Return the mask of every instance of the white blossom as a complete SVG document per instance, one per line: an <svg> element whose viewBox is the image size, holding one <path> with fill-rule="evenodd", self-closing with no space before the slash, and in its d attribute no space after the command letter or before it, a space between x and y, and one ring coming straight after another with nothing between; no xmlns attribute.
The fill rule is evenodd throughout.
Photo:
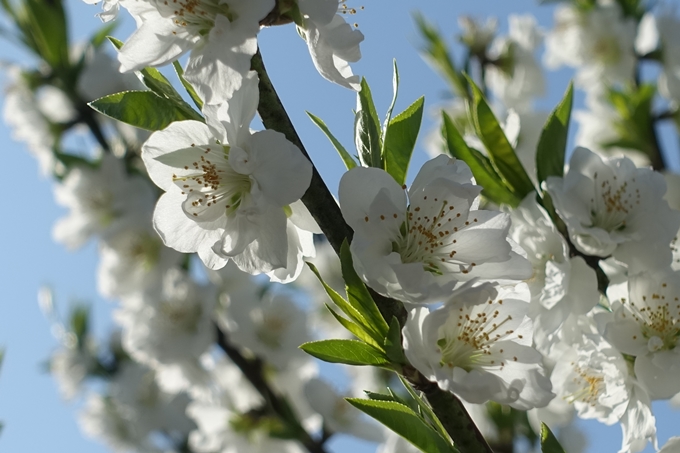
<svg viewBox="0 0 680 453"><path fill-rule="evenodd" d="M459 395L470 403L483 403L490 400L524 410L547 405L554 395L550 391L550 382L543 374L540 353L531 347L532 335L532 322L526 315L530 295L527 286L522 283L515 288L494 287L487 283L477 287L467 284L454 292L444 306L430 312L422 306L411 310L403 332L405 353L411 364L432 381L436 381L441 388Z"/></svg>
<svg viewBox="0 0 680 453"><path fill-rule="evenodd" d="M513 246L506 238L510 224L509 215L500 212L477 210L481 188L475 184L470 169L464 162L441 155L427 162L420 170L407 194L388 173L380 169L356 167L342 177L339 190L340 203L344 218L354 230L354 238L350 246L356 271L369 286L382 294L409 302L420 303L431 301L449 294L458 282L477 277L489 279L516 279L530 277L531 271L528 262L513 250Z"/></svg>
<svg viewBox="0 0 680 453"><path fill-rule="evenodd" d="M542 69L536 60L535 53L542 42L542 34L533 15L509 15L509 36L495 39L489 51L489 57L497 63L488 66L487 81L490 91L507 107L522 111L528 110L534 97L541 97L545 91L545 81Z"/></svg>
<svg viewBox="0 0 680 453"><path fill-rule="evenodd" d="M296 222L304 228L306 216L295 215L296 207L292 206L306 191L311 180L312 166L299 149L278 132L268 130L252 133L249 129L258 102L257 77L252 71L229 103L204 108L207 124L196 121L179 121L153 134L143 147L142 157L152 180L166 192L159 200L154 213L154 225L166 245L184 253L197 253L208 268L219 269L231 259L243 270L252 274L266 273L274 280L291 281L302 270L301 257L313 255L312 233L298 228Z"/></svg>
<svg viewBox="0 0 680 453"><path fill-rule="evenodd" d="M604 85L618 83L625 84L633 81L635 64L634 44L636 37L636 21L632 18L624 17L619 4L615 2L606 2L587 9L572 5L560 6L555 13L555 26L546 37L546 46L545 63L550 68L556 68L562 65L567 65L577 69L576 82L587 90L601 90Z"/></svg>
<svg viewBox="0 0 680 453"><path fill-rule="evenodd" d="M137 223L140 216L145 216L153 204L156 196L152 186L141 176L127 174L123 161L108 153L103 155L96 168L81 166L71 169L62 182L55 187L54 193L57 203L70 209L68 216L58 220L53 229L54 241L60 242L73 249L81 246L93 235L105 237Z"/></svg>
<svg viewBox="0 0 680 453"><path fill-rule="evenodd" d="M568 171L564 177L549 177L546 181L546 187L554 202L556 210L566 225L572 242L577 249L585 254L605 257L611 254L630 265L641 259L640 255L654 253L647 261L670 260L670 251L661 251L674 237L680 225L680 215L670 209L663 197L666 187L662 176L648 168L637 168L628 158L612 158L604 159L584 148L578 147L573 153ZM655 249L653 244L664 244Z"/></svg>
<svg viewBox="0 0 680 453"><path fill-rule="evenodd" d="M212 312L216 298L211 288L200 286L192 281L186 273L177 269L173 269L165 275L162 287L157 293L139 293L123 298L123 307L114 316L123 329L122 340L125 350L137 360L153 367L177 364L188 367L188 373L198 366L198 357L207 350L215 340L215 331L212 321Z"/></svg>
<svg viewBox="0 0 680 453"><path fill-rule="evenodd" d="M135 18L138 28L128 39L120 50L121 71L139 70L147 66L160 66L176 60L185 53L191 52L184 75L195 87L198 94L208 104L218 104L230 98L250 69L250 61L257 50L257 35L260 29L259 22L274 8L275 0L181 0L176 3L151 0L121 0L120 4Z"/></svg>
<svg viewBox="0 0 680 453"><path fill-rule="evenodd" d="M680 330L680 274L668 270L667 272L641 273L629 277L628 296L612 301L613 315L604 325L603 335L614 346L623 353L635 357L635 374L652 399L663 399L671 397L680 391L680 383L677 378L677 374L680 369L680 352L676 347Z"/></svg>
<svg viewBox="0 0 680 453"><path fill-rule="evenodd" d="M338 12L338 0L299 0L298 5L304 18L304 25L297 27L301 35L307 43L311 57L316 68L323 77L330 81L354 90L360 90L360 78L352 73L349 63L358 61L361 57L359 45L364 40L364 35L358 30L352 28ZM346 5L343 11L347 10Z"/></svg>

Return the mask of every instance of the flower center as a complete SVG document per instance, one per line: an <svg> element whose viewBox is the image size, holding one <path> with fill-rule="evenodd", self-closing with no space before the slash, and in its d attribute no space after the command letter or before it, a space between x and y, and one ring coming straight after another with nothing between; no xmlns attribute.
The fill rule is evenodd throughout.
<svg viewBox="0 0 680 453"><path fill-rule="evenodd" d="M616 175L610 179L606 179L598 178L598 173L594 174L595 195L590 201L592 226L596 226L610 232L615 231L623 231L626 227L626 220L631 212L640 204L641 196L638 188L631 189L628 180L619 185ZM630 181L635 183L635 178Z"/></svg>
<svg viewBox="0 0 680 453"><path fill-rule="evenodd" d="M503 325L513 318L509 315L503 316L498 309L493 309L493 301L489 301L485 306L485 311L477 311L470 307L461 307L457 311L453 311L444 325L440 327L439 333L442 337L437 341L438 351L441 355L440 367L446 366L450 368L458 367L469 371L480 365L505 367L504 357L494 353L491 348L495 343L514 333L514 330L503 329ZM502 300L498 300L498 304L502 304ZM503 354L502 348L498 353ZM490 309L489 313L486 309Z"/></svg>
<svg viewBox="0 0 680 453"><path fill-rule="evenodd" d="M406 221L400 226L400 235L393 245L393 250L399 254L403 263L411 263L418 262L423 263L424 270L440 275L445 271L468 273L476 263L465 263L455 259L457 242L455 236L458 231L479 221L475 218L468 221L469 210L467 205L462 209L458 209L447 200L441 200L435 197L429 200L426 194L420 202L413 203L408 207Z"/></svg>
<svg viewBox="0 0 680 453"><path fill-rule="evenodd" d="M214 220L224 214L228 215L234 213L240 205L244 195L249 194L252 184L250 177L235 171L229 163L229 147L216 145L202 145L193 147L203 151L198 159L183 168L187 170L193 169L195 173L178 177L173 174L173 180L182 190L182 194L187 194L187 198L183 205L184 213L198 221L209 221Z"/></svg>
<svg viewBox="0 0 680 453"><path fill-rule="evenodd" d="M213 28L216 16L220 14L233 21L233 14L230 14L228 5L217 0L158 0L158 5L159 11L163 16L171 19L174 25L185 29L190 33L197 36L205 36Z"/></svg>
<svg viewBox="0 0 680 453"><path fill-rule="evenodd" d="M665 289L669 286L665 283L661 283L662 291L657 292L653 292L649 295L642 295L642 303L631 300L627 306L632 317L641 327L642 334L648 341L648 346L652 352L660 350L671 350L675 348L677 340L680 335L680 302L679 297L666 294Z"/></svg>
<svg viewBox="0 0 680 453"><path fill-rule="evenodd" d="M591 369L585 370L575 363L571 362L574 372L574 376L571 380L571 388L577 389L573 392L563 397L568 403L572 404L577 401L585 403L595 407L599 396L604 391L604 376L595 372Z"/></svg>

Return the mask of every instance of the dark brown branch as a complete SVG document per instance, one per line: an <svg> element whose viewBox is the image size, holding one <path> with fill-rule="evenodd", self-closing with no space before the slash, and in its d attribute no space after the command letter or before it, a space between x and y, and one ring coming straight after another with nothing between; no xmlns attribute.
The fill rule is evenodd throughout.
<svg viewBox="0 0 680 453"><path fill-rule="evenodd" d="M240 370L248 380L264 399L267 408L294 432L298 441L311 453L327 453L324 447L324 442L331 436L325 432L323 439L317 441L304 429L295 413L286 400L275 392L269 385L264 376L263 362L256 358L246 358L237 347L230 344L225 334L216 325L217 337L217 344Z"/></svg>
<svg viewBox="0 0 680 453"><path fill-rule="evenodd" d="M424 393L433 410L461 453L493 453L458 398L454 395L440 389L437 385L429 381L418 371L409 366L404 368L404 375L416 388ZM302 200L338 254L344 240L351 241L353 232L343 219L342 214L335 200L318 173L315 167L312 182ZM268 76L259 49L252 61L252 69L258 73L260 98L258 108L258 112L266 128L283 133L287 139L299 147L305 156L309 157ZM383 317L389 322L395 315L402 326L406 319L406 310L401 302L380 295L371 290L372 295Z"/></svg>

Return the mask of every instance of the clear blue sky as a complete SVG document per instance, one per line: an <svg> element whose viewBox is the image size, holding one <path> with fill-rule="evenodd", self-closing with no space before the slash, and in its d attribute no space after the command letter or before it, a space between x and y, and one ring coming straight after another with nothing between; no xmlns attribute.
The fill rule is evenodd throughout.
<svg viewBox="0 0 680 453"><path fill-rule="evenodd" d="M92 244L73 254L51 240L51 225L66 212L54 204L50 182L39 177L37 166L21 144L13 142L3 124L0 128L0 153L3 165L3 185L11 210L6 211L0 224L3 256L0 275L0 344L8 349L0 380L0 419L6 423L0 439L0 450L15 453L51 451L77 453L100 453L108 450L99 444L82 437L75 421L77 404L67 404L61 401L54 381L44 372L42 364L57 345L36 303L37 289L44 284L52 285L63 312L71 301L91 301L95 316L94 329L102 333L111 329L110 313L113 305L97 296L95 281L97 261L96 247ZM426 95L426 106L432 108L441 98L446 86L417 53L418 40L410 14L417 7L451 37L457 28L457 17L462 14L484 17L494 15L500 18L501 29L507 29L506 14L529 12L537 16L540 24L547 26L551 23L552 7L537 7L537 0L479 0L472 2L433 0L426 2L367 0L362 11L354 19L367 37L362 46L363 60L354 66L355 73L367 76L380 111L385 111L390 99L392 58L397 58L402 77L398 112L422 94ZM271 76L308 150L330 188L335 192L343 169L341 162L324 136L306 117L305 109L321 117L348 148L352 147L352 110L355 105L354 93L324 81L314 69L305 46L291 26L262 31L260 38L262 52ZM76 0L68 0L73 37L82 39L100 24L94 16L98 9ZM616 452L620 444L619 426L606 428L594 423L582 423L590 437L589 452ZM677 413L670 412L665 403L655 404L660 441L680 433ZM549 96L540 104L548 109L557 103L568 82L569 74L563 71L548 77ZM0 59L21 62L26 58L14 51L4 42L0 46ZM127 20L114 34L123 40L130 33L133 21ZM414 159L412 174L427 157L420 148ZM351 447L338 439L336 451L346 451ZM424 132L432 124L426 117ZM357 453L370 450L359 446Z"/></svg>

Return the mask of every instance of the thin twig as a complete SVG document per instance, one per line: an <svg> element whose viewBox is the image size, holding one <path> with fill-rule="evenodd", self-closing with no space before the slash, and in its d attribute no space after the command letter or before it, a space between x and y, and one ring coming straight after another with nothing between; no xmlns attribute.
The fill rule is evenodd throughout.
<svg viewBox="0 0 680 453"><path fill-rule="evenodd" d="M324 447L324 443L331 435L325 433L323 438L317 441L304 429L293 410L285 399L277 394L270 386L266 380L264 375L263 362L256 358L248 358L243 355L240 350L230 343L224 332L216 326L217 336L217 344L240 370L252 385L258 391L265 401L266 407L294 432L298 441L311 453L327 453Z"/></svg>

